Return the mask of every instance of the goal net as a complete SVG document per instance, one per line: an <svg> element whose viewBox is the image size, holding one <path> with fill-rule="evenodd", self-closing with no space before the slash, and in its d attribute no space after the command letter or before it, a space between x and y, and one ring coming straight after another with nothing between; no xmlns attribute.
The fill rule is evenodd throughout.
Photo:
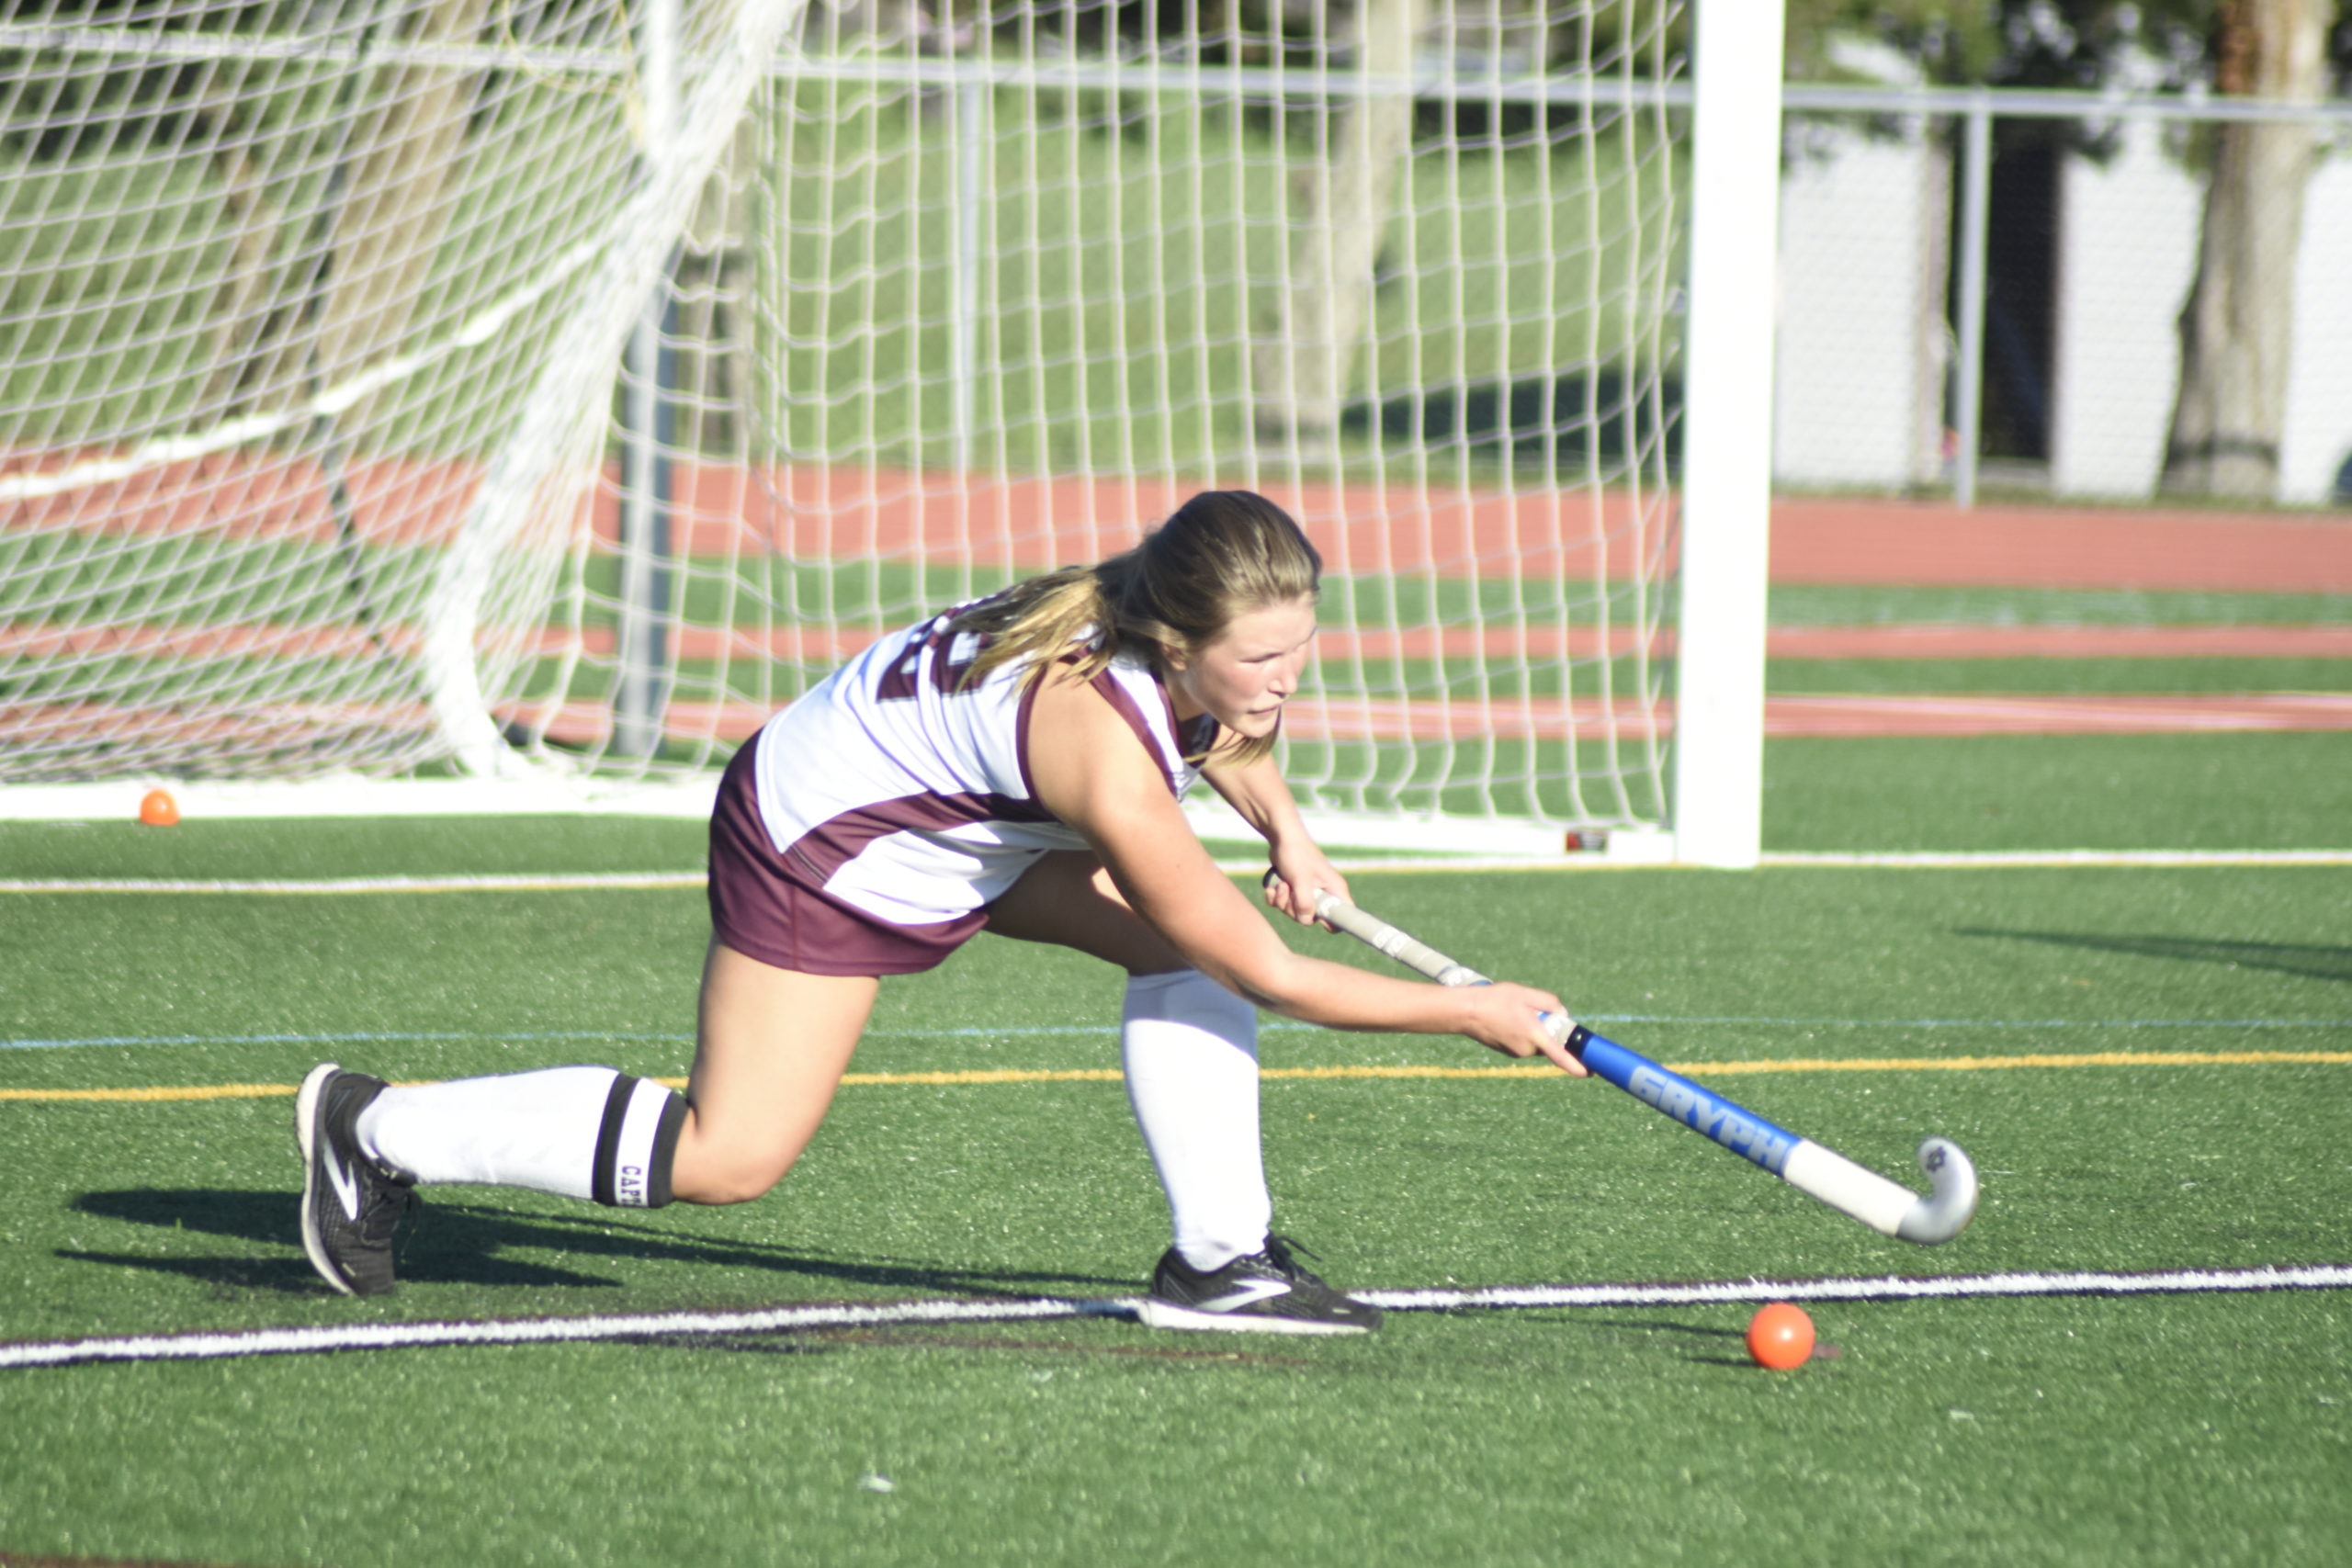
<svg viewBox="0 0 2352 1568"><path fill-rule="evenodd" d="M1026 573L1114 553L1200 488L1249 486L1289 506L1326 556L1320 660L1285 720L1285 771L1308 807L1374 819L1637 829L1665 822L1689 123L1682 9L1668 0L1368 0L1314 6L761 0L356 0L329 4L123 6L104 25L19 8L0 30L0 783L432 773L567 777L600 784L705 779L772 714L876 634Z"/></svg>

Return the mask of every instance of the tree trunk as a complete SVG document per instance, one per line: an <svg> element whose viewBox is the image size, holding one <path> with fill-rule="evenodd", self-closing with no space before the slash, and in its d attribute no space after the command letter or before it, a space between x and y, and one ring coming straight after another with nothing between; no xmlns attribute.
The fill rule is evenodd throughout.
<svg viewBox="0 0 2352 1568"><path fill-rule="evenodd" d="M2291 343L2295 275L2306 183L2315 157L2314 127L2307 122L2229 122L2217 126L2198 272L2180 319L2181 376L2165 465L2164 488L2191 494L2249 500L2270 500L2276 490ZM2217 85L2227 94L2314 102L2324 85L2326 36L2335 0L2223 0Z"/></svg>
<svg viewBox="0 0 2352 1568"><path fill-rule="evenodd" d="M1260 430L1269 435L1295 439L1303 457L1326 460L1336 454L1336 431L1370 306L1380 244L1392 208L1400 164L1409 150L1414 103L1408 90L1347 100L1335 116L1329 153L1300 172L1294 193L1302 236L1274 336L1260 341L1256 359ZM1357 66L1364 74L1401 80L1410 77L1426 0L1359 0Z"/></svg>
<svg viewBox="0 0 2352 1568"><path fill-rule="evenodd" d="M673 282L679 318L673 354L677 387L683 393L678 446L685 451L747 452L752 390L748 357L756 350L741 318L753 276L751 228L759 156L757 116L767 111L763 93L736 125L729 154L706 185L682 243Z"/></svg>
<svg viewBox="0 0 2352 1568"><path fill-rule="evenodd" d="M251 254L256 220L281 216L263 211L252 193L259 184L236 148L224 149L222 172L238 232L239 268L214 304L222 331L242 351L216 365L204 400L217 417L300 403L398 348L447 218L443 193L456 164L473 96L474 75L441 65L400 66L364 86L344 166L337 172L323 259L300 268L258 322L251 286L261 271ZM489 0L434 0L409 32L412 39L469 40L478 36ZM365 423L365 404L346 412L346 426Z"/></svg>
<svg viewBox="0 0 2352 1568"><path fill-rule="evenodd" d="M1953 328L1947 321L1953 245L1951 197L1956 147L1963 138L1963 122L1955 118L1948 139L1922 129L1918 152L1923 189L1915 276L1917 280L1909 480L1912 488L1922 490L1949 483L1948 460L1947 389L1951 367Z"/></svg>

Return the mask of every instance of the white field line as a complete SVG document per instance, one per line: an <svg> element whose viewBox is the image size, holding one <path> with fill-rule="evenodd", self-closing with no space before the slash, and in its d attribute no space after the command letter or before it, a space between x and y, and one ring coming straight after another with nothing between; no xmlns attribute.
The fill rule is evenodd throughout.
<svg viewBox="0 0 2352 1568"><path fill-rule="evenodd" d="M391 894L701 888L707 883L706 872L675 872L393 876L296 879L0 879L0 893L49 894L80 893L198 895L337 896Z"/></svg>
<svg viewBox="0 0 2352 1568"><path fill-rule="evenodd" d="M1081 1316L1133 1315L1133 1302L1039 1298L1010 1301L954 1300L783 1308L728 1313L684 1312L563 1318L352 1325L0 1344L0 1370L80 1362L198 1359L358 1349L586 1342L661 1335L711 1336L946 1322L1029 1321Z"/></svg>
<svg viewBox="0 0 2352 1568"><path fill-rule="evenodd" d="M661 1337L709 1337L894 1325L1134 1316L1136 1298L1081 1299L1045 1297L1021 1300L941 1300L794 1307L733 1312L680 1312L542 1319L342 1325L0 1344L0 1370L86 1363L204 1359L367 1349L574 1343ZM2231 1293L2352 1288L2352 1265L2312 1265L2220 1270L2189 1269L2143 1273L2059 1272L1860 1279L1750 1280L1652 1284L1611 1283L1356 1292L1358 1297L1389 1311L1668 1306L1775 1301L1896 1301L1997 1297Z"/></svg>
<svg viewBox="0 0 2352 1568"><path fill-rule="evenodd" d="M1774 867L1845 867L1955 869L2082 867L2324 866L2352 865L2352 849L2306 849L2302 850L2219 850L1907 852L1795 852L1762 854L1759 863Z"/></svg>
<svg viewBox="0 0 2352 1568"><path fill-rule="evenodd" d="M698 870L675 872L409 875L295 879L0 878L0 894L341 896L426 893L674 889L703 886L707 875ZM2262 851L2090 851L1815 852L1767 853L1759 863L1768 868L1838 867L1909 869L2278 867L2352 865L2352 848ZM1343 873L1451 873L1503 871L1625 869L1591 857L1351 858L1340 855L1332 863ZM1219 859L1218 869L1236 875L1261 874L1264 862L1255 859Z"/></svg>
<svg viewBox="0 0 2352 1568"><path fill-rule="evenodd" d="M2026 1019L1637 1014L1592 1011L1577 1014L1587 1023L1916 1031L1934 1029L1957 1032L2171 1031L2341 1031L2352 1028L2352 1019L2307 1017L2192 1019L2142 1018ZM311 1048L362 1044L594 1042L692 1045L694 1034L677 1031L548 1030L544 1031L373 1031L151 1036L0 1037L0 1051L105 1048L165 1048L291 1045ZM985 1042L1037 1038L1112 1038L1120 1026L1107 1022L1075 1025L1008 1024L929 1028L871 1028L862 1037L867 1040L974 1040ZM1314 1032L1321 1026L1269 1017L1260 1022L1261 1032ZM1736 1058L1702 1065L1685 1063L1678 1071L1756 1071ZM1852 1062L1853 1070L1876 1070L1883 1065L1860 1057ZM1917 1070L1908 1061L1885 1070ZM2030 1057L2026 1065L2047 1065Z"/></svg>
<svg viewBox="0 0 2352 1568"><path fill-rule="evenodd" d="M2046 1272L1863 1279L1758 1280L1657 1284L1558 1285L1351 1292L1385 1309L1399 1311L1588 1306L1654 1306L1774 1301L1884 1301L2069 1295L2128 1296L2147 1294L2238 1293L2296 1290L2352 1289L2352 1265L2312 1265L2220 1270L2188 1269L2141 1273Z"/></svg>

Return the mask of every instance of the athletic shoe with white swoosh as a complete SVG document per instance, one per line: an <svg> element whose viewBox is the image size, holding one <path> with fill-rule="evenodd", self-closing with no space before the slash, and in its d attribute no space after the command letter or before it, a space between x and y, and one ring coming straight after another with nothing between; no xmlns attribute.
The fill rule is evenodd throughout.
<svg viewBox="0 0 2352 1568"><path fill-rule="evenodd" d="M413 1199L411 1181L378 1164L359 1149L355 1131L356 1115L386 1088L383 1080L325 1063L312 1069L301 1085L296 1108L297 1137L306 1165L301 1228L306 1253L317 1272L336 1291L352 1295L385 1294L394 1291L392 1233Z"/></svg>
<svg viewBox="0 0 2352 1568"><path fill-rule="evenodd" d="M1263 1251L1236 1258L1218 1269L1204 1272L1193 1268L1173 1248L1162 1256L1155 1270L1150 1293L1136 1309L1139 1321L1151 1327L1299 1334L1367 1333L1380 1326L1380 1310L1335 1291L1298 1262L1295 1254L1306 1250L1287 1237L1269 1236Z"/></svg>

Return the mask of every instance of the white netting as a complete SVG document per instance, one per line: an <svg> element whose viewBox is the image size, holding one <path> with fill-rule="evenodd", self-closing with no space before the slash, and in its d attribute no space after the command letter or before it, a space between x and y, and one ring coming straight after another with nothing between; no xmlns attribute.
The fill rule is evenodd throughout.
<svg viewBox="0 0 2352 1568"><path fill-rule="evenodd" d="M0 780L402 770L452 759L478 772L548 755L610 777L706 770L863 637L1022 572L1111 553L1197 488L1249 484L1291 505L1327 554L1323 660L1288 722L1288 766L1303 795L1328 807L1603 822L1658 821L1687 119L1674 5L1362 0L1356 7L922 6L383 0L381 4L171 6L106 28L19 21L0 29L0 243L8 249L0 446Z"/></svg>

